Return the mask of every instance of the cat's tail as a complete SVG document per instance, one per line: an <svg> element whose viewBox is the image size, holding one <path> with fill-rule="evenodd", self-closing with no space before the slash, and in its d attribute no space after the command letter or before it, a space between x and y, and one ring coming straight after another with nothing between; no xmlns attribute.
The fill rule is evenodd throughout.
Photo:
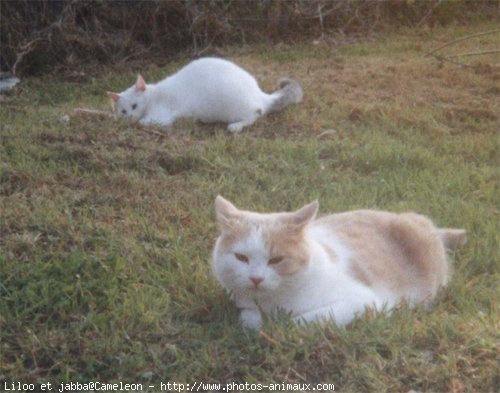
<svg viewBox="0 0 500 393"><path fill-rule="evenodd" d="M297 103L301 102L303 97L303 91L299 83L292 79L287 78L283 78L279 80L279 89L270 95L272 99L268 107L265 112L268 113L280 111L290 104Z"/></svg>
<svg viewBox="0 0 500 393"><path fill-rule="evenodd" d="M466 243L466 231L463 229L451 229L445 228L438 230L438 234L445 248L451 250L458 248Z"/></svg>

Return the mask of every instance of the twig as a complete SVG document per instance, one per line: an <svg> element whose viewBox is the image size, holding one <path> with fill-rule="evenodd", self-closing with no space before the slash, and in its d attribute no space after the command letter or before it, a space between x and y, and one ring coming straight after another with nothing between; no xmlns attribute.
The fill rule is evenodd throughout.
<svg viewBox="0 0 500 393"><path fill-rule="evenodd" d="M277 341L275 340L263 331L259 331L259 336L261 337L270 343L274 345L278 345Z"/></svg>
<svg viewBox="0 0 500 393"><path fill-rule="evenodd" d="M465 67L474 67L471 65L467 64L456 61L446 57L435 55L431 55L438 60L442 61L446 61L451 63Z"/></svg>
<svg viewBox="0 0 500 393"><path fill-rule="evenodd" d="M427 20L437 7L441 4L442 0L438 0L430 9L425 16L421 19L417 25L417 27L419 27Z"/></svg>
<svg viewBox="0 0 500 393"><path fill-rule="evenodd" d="M484 32L462 37L446 43L432 50L424 55L424 57L426 57L432 55L437 51L444 48L452 45L456 43L477 37L491 34L498 33L500 32L500 30L491 30L493 31Z"/></svg>
<svg viewBox="0 0 500 393"><path fill-rule="evenodd" d="M322 10L323 8L323 4L319 3L318 4L318 15L320 24L321 34L322 39L324 35L324 26Z"/></svg>
<svg viewBox="0 0 500 393"><path fill-rule="evenodd" d="M483 55L500 53L500 50L492 50L488 51L472 52L452 55L450 55L445 58L452 58L459 57L474 56Z"/></svg>
<svg viewBox="0 0 500 393"><path fill-rule="evenodd" d="M58 20L52 23L46 27L34 33L34 37L31 41L27 42L20 47L21 52L16 53L16 59L12 67L12 74L17 75L18 68L22 62L25 56L29 54L35 50L39 42L47 41L52 45L52 31L56 28L62 31L61 26L65 15L68 11L73 5L74 1L66 5L61 14Z"/></svg>
<svg viewBox="0 0 500 393"><path fill-rule="evenodd" d="M114 117L114 115L112 112L99 110L82 108L75 108L71 113L71 114L76 115L99 115L103 116Z"/></svg>
<svg viewBox="0 0 500 393"><path fill-rule="evenodd" d="M29 42L28 42L22 46L21 47L21 52L17 53L16 54L16 59L12 67L12 73L13 75L17 75L18 67L26 55L30 54L36 47L37 43L44 40L43 38L38 37Z"/></svg>
<svg viewBox="0 0 500 393"><path fill-rule="evenodd" d="M167 134L159 132L153 129L148 128L143 126L142 125L139 129L144 132L148 133L165 138L165 137L169 136Z"/></svg>
<svg viewBox="0 0 500 393"><path fill-rule="evenodd" d="M346 32L345 31L351 24L355 19L360 19L359 14L359 9L361 6L360 4L355 10L354 14L348 21L341 29L342 33Z"/></svg>

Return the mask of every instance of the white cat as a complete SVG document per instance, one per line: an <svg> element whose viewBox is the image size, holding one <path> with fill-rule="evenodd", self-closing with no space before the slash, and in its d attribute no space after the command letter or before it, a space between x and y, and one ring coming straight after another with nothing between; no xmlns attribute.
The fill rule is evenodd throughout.
<svg viewBox="0 0 500 393"><path fill-rule="evenodd" d="M171 125L178 118L192 118L205 122L221 122L228 123L228 130L237 132L252 124L260 117L268 113L281 110L288 105L302 101L303 92L298 82L290 79L282 79L278 90L270 95L262 91L254 77L237 65L224 59L207 57L193 61L174 74L155 84L147 84L139 74L135 85L119 94L110 92L106 93L114 102L116 114L137 119L144 124L154 123L165 126Z"/></svg>
<svg viewBox="0 0 500 393"><path fill-rule="evenodd" d="M241 309L240 321L244 327L259 329L262 323L261 312L273 316L280 310L286 311L295 322L334 320L338 326L344 326L367 308L390 309L405 300L411 305L430 302L440 287L446 285L449 272L446 250L465 244L465 231L457 229L437 229L427 217L413 213L400 214L370 210L361 210L330 215L315 220L319 204L315 201L295 212L264 214L240 210L219 195L215 202L217 218L222 232L213 249L213 270L220 284L229 292L237 307Z"/></svg>

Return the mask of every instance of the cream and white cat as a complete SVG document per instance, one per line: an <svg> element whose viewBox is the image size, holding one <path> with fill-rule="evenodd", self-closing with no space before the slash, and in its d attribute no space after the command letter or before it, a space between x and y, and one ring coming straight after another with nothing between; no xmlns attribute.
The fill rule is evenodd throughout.
<svg viewBox="0 0 500 393"><path fill-rule="evenodd" d="M465 231L460 229L439 229L426 217L413 213L400 214L370 210L361 210L330 215L317 219L318 203L314 201L295 212L265 214L240 210L219 195L215 202L217 219L222 232L213 249L213 270L220 284L229 292L237 307L241 309L240 320L243 326L253 329L260 329L262 322L261 312L273 316L280 310L287 312L296 323L333 319L338 326L346 325L367 308L388 310L404 301L411 305L431 302L440 287L446 285L450 273L445 249L452 249L465 243Z"/></svg>
<svg viewBox="0 0 500 393"><path fill-rule="evenodd" d="M302 101L303 92L298 82L290 79L281 79L278 90L269 95L261 90L255 78L245 70L233 63L224 59L207 57L193 61L174 74L155 84L147 84L139 74L135 85L120 93L107 92L108 96L113 100L116 114L137 119L144 124L154 123L165 126L171 125L178 118L193 118L207 123L214 122L228 123L228 130L238 132L255 122L259 117L271 112L279 111L288 105Z"/></svg>

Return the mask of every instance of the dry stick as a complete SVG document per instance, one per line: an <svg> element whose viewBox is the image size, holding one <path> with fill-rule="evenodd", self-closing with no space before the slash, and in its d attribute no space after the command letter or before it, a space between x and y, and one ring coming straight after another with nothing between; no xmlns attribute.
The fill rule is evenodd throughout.
<svg viewBox="0 0 500 393"><path fill-rule="evenodd" d="M72 114L91 115L102 115L110 117L113 117L114 115L113 113L106 111L90 109L80 108L75 108L74 110L73 108Z"/></svg>
<svg viewBox="0 0 500 393"><path fill-rule="evenodd" d="M473 65L467 64L453 60L451 59L453 58L462 57L473 56L491 54L500 53L500 50L493 50L491 51L473 52L454 55L451 55L446 57L433 54L432 56L441 61L445 61L465 67L474 67Z"/></svg>
<svg viewBox="0 0 500 393"><path fill-rule="evenodd" d="M17 75L17 69L19 65L25 56L32 52L36 46L37 43L44 40L42 38L38 37L29 42L25 44L21 47L21 51L20 53L16 53L16 59L12 68L12 73L13 75Z"/></svg>
<svg viewBox="0 0 500 393"><path fill-rule="evenodd" d="M420 21L417 25L417 27L420 27L431 15L434 11L442 2L442 0L438 0L429 10L427 13Z"/></svg>
<svg viewBox="0 0 500 393"><path fill-rule="evenodd" d="M500 53L500 50L492 50L488 51L472 52L446 56L448 57L445 58L450 58L461 57L472 56L483 55Z"/></svg>
<svg viewBox="0 0 500 393"><path fill-rule="evenodd" d="M444 57L437 55L431 55L438 60L442 61L446 61L463 67L474 67L471 65L467 64L452 60L446 57Z"/></svg>
<svg viewBox="0 0 500 393"><path fill-rule="evenodd" d="M12 74L15 75L17 74L18 67L21 63L24 57L30 53L35 49L37 44L42 41L47 41L51 44L52 36L52 29L57 28L61 29L60 27L66 11L74 5L70 2L63 10L59 19L48 26L42 29L35 32L35 38L20 47L21 51L20 53L16 53L16 60L12 68ZM43 35L49 32L46 36Z"/></svg>
<svg viewBox="0 0 500 393"><path fill-rule="evenodd" d="M152 129L150 129L142 126L138 128L141 130L141 131L149 133L154 135L159 136L164 138L168 136L167 134L156 131Z"/></svg>
<svg viewBox="0 0 500 393"><path fill-rule="evenodd" d="M261 337L270 343L277 346L278 342L262 330L260 332L259 330L259 336Z"/></svg>
<svg viewBox="0 0 500 393"><path fill-rule="evenodd" d="M500 30L491 30L493 31L484 32L471 35L460 38L446 43L430 51L430 52L426 53L424 57L431 55L437 51L444 48L454 44L468 39L477 37L491 34L498 33L500 32Z"/></svg>

